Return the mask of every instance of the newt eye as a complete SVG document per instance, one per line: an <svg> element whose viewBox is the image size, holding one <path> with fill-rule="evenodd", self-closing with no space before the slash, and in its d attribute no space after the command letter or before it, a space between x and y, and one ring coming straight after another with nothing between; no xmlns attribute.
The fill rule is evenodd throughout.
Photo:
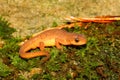
<svg viewBox="0 0 120 80"><path fill-rule="evenodd" d="M75 42L79 42L79 38L75 38Z"/></svg>

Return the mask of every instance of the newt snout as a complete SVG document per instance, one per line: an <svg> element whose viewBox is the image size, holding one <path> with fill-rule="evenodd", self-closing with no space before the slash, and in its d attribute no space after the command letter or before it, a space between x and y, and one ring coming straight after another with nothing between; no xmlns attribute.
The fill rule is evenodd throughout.
<svg viewBox="0 0 120 80"><path fill-rule="evenodd" d="M85 36L80 34L75 34L75 37L72 43L74 45L83 45L87 43L87 40Z"/></svg>

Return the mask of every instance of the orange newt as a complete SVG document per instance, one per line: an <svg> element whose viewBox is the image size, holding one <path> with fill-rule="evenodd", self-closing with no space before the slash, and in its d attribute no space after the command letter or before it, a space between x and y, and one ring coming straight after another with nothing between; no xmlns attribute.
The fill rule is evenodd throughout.
<svg viewBox="0 0 120 80"><path fill-rule="evenodd" d="M50 57L49 53L45 51L44 50L45 47L48 46L55 46L59 49L61 49L61 45L82 45L86 44L87 40L86 40L85 36L84 36L80 34L75 33L71 33L61 29L48 29L50 30L46 30L37 35L33 37L29 40L24 43L21 47L19 51L20 55L20 57L29 59L30 58L36 57L39 56L46 56L46 60ZM34 48L40 48L41 51L33 52L28 52L32 49L36 49Z"/></svg>

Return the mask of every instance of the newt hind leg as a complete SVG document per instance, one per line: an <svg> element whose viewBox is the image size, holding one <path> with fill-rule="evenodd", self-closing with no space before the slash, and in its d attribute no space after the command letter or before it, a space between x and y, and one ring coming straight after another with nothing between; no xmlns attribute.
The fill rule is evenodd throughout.
<svg viewBox="0 0 120 80"><path fill-rule="evenodd" d="M41 60L42 63L46 62L50 57L50 54L48 52L44 51L45 46L43 42L40 42L39 45L40 50L42 50L39 52L43 54L41 55L47 56Z"/></svg>
<svg viewBox="0 0 120 80"><path fill-rule="evenodd" d="M42 52L41 56L45 56L45 58L41 59L41 63L43 63L47 61L50 57L50 54L48 52L44 51L40 51L41 54Z"/></svg>

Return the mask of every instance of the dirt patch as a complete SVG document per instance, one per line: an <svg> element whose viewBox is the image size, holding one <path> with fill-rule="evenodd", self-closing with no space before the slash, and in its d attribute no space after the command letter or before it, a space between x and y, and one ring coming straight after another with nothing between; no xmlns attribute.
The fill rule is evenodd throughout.
<svg viewBox="0 0 120 80"><path fill-rule="evenodd" d="M68 16L85 17L91 17L105 15L119 15L120 13L119 8L120 10L120 1L110 0L85 0L87 1L81 0L46 0L0 0L0 15L4 16L7 20L8 19L11 24L11 27L13 27L17 29L17 32L13 35L19 36L17 35L23 36L30 35L37 32L41 31L44 28L52 27L53 22L57 22L58 24L62 24L65 20L64 21L64 17Z"/></svg>

